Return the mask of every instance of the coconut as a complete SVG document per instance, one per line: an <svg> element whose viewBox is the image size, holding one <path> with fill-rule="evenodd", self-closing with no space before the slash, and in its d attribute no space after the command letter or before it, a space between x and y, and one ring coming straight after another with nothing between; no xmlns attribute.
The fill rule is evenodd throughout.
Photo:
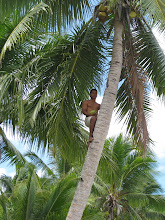
<svg viewBox="0 0 165 220"><path fill-rule="evenodd" d="M105 6L106 8L106 13L109 14L111 13L111 8L109 6Z"/></svg>
<svg viewBox="0 0 165 220"><path fill-rule="evenodd" d="M89 114L96 114L97 112L97 110L91 110Z"/></svg>
<svg viewBox="0 0 165 220"><path fill-rule="evenodd" d="M99 7L99 11L101 12L105 12L107 10L106 6L105 6L101 4Z"/></svg>
<svg viewBox="0 0 165 220"><path fill-rule="evenodd" d="M132 11L129 13L130 18L135 18L137 16L136 12Z"/></svg>
<svg viewBox="0 0 165 220"><path fill-rule="evenodd" d="M106 12L99 12L98 15L99 19L102 20L106 18L107 18L107 16Z"/></svg>

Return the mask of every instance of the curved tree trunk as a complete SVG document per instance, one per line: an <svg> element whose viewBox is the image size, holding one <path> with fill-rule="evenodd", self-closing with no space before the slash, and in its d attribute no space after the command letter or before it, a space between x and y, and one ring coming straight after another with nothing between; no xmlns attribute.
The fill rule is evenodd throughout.
<svg viewBox="0 0 165 220"><path fill-rule="evenodd" d="M122 33L123 25L121 21L120 22L116 15L115 24L115 31L113 43L113 52L112 57L111 66L107 82L107 87L105 91L100 111L93 136L94 136L94 141L90 144L82 171L81 180L78 185L71 205L66 220L81 220L88 198L90 194L94 179L97 169L102 152L104 145L105 140L107 136L111 119L117 92L122 66L122 59L123 55L122 50Z"/></svg>

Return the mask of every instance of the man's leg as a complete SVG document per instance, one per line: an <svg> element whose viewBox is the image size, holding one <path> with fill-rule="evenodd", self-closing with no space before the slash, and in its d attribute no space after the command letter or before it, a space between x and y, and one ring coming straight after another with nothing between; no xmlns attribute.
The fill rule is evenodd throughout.
<svg viewBox="0 0 165 220"><path fill-rule="evenodd" d="M94 128L96 123L97 117L93 116L92 117L90 121L90 131L89 138L89 142L92 142L94 140L93 135Z"/></svg>

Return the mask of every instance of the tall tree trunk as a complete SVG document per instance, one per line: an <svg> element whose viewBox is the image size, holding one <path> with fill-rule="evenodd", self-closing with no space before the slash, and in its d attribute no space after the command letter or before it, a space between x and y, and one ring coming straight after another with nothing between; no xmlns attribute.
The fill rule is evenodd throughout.
<svg viewBox="0 0 165 220"><path fill-rule="evenodd" d="M122 67L122 59L123 55L122 50L122 35L123 25L121 21L120 22L116 14L115 23L115 30L113 42L113 52L112 57L111 66L107 82L107 87L106 87L100 111L93 136L94 136L94 141L90 145L86 157L81 176L81 180L78 185L71 205L67 216L66 220L81 220L88 198L90 194L94 179L97 169L102 152L104 145L105 140L107 136L114 106L116 98L118 86L119 81Z"/></svg>

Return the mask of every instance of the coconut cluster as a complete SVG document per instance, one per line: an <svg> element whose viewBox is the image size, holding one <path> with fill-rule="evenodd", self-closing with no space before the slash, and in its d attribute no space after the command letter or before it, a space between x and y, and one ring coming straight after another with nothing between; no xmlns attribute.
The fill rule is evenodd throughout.
<svg viewBox="0 0 165 220"><path fill-rule="evenodd" d="M107 19L108 21L108 14L112 13L111 12L111 10L109 6L106 6L102 4L99 6L98 12L99 10L98 15L98 17L101 22L104 23Z"/></svg>

